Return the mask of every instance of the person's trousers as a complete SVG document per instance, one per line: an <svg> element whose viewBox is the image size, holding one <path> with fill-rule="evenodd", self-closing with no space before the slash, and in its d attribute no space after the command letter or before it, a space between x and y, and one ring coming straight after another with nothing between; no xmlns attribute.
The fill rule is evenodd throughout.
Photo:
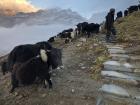
<svg viewBox="0 0 140 105"><path fill-rule="evenodd" d="M116 32L115 28L110 29L112 30L107 30L106 39L108 41L115 40L116 38Z"/></svg>

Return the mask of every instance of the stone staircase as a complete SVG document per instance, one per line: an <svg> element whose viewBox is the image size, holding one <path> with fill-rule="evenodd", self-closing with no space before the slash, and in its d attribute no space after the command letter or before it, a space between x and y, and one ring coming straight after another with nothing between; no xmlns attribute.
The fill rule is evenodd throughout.
<svg viewBox="0 0 140 105"><path fill-rule="evenodd" d="M101 72L102 80L104 81L102 86L99 90L100 95L97 101L97 105L113 105L111 104L110 104L110 100L116 102L117 102L124 103L119 105L140 105L140 76L139 71L140 73L140 67L136 66L135 63L131 63L134 61L132 60L139 59L135 56L130 56L125 50L123 45L104 43L106 42L101 42L107 47L109 54L111 57L112 58L105 62L104 63L104 68Z"/></svg>

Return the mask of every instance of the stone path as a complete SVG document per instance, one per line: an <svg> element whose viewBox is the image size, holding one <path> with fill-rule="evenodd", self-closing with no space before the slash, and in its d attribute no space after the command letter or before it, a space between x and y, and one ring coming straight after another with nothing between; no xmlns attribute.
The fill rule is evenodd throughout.
<svg viewBox="0 0 140 105"><path fill-rule="evenodd" d="M112 100L118 102L122 102L129 103L129 105L140 105L140 86L139 88L140 82L140 77L139 70L140 72L140 67L134 65L133 61L138 58L135 56L127 54L127 51L125 51L124 46L115 44L110 44L103 42L106 47L107 47L109 54L111 57L112 58L105 62L104 63L104 68L101 72L102 80L105 82L99 90L100 94L97 105L109 105L109 101Z"/></svg>

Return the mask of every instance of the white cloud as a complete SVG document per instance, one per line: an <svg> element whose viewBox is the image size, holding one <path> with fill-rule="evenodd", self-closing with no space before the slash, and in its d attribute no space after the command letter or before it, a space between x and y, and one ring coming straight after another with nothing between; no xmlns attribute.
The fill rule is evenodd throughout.
<svg viewBox="0 0 140 105"><path fill-rule="evenodd" d="M38 10L36 7L35 7L29 2L25 0L0 0L0 14L12 15L18 12L23 12L27 13L30 12L34 12Z"/></svg>

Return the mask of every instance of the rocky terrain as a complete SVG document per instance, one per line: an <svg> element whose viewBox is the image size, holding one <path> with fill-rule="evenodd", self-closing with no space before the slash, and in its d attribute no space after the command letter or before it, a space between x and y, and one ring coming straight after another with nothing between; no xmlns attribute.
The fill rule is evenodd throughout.
<svg viewBox="0 0 140 105"><path fill-rule="evenodd" d="M118 40L114 43L106 43L104 39L105 39L105 34L99 34L91 38L79 38L68 44L64 44L64 40L58 38L53 44L53 46L58 47L63 49L63 59L64 69L53 70L52 78L54 86L52 90L46 89L45 90L41 84L34 84L30 86L26 87L20 87L16 89L14 93L10 94L9 90L11 86L10 83L10 73L4 76L0 72L0 105L59 105L140 105L140 65L139 67L140 62L139 47L139 43L134 43L131 38L126 40L128 34L130 37L134 38L133 34L131 34L129 30L127 34L125 34L121 29L126 26L122 20L121 23L122 28L120 29L118 28L117 27L118 32L117 38ZM6 56L0 58L1 62L6 59ZM136 12L130 16L138 16ZM140 34L135 34L138 40ZM118 27L121 24L118 24L115 26ZM134 28L139 27L138 25Z"/></svg>

